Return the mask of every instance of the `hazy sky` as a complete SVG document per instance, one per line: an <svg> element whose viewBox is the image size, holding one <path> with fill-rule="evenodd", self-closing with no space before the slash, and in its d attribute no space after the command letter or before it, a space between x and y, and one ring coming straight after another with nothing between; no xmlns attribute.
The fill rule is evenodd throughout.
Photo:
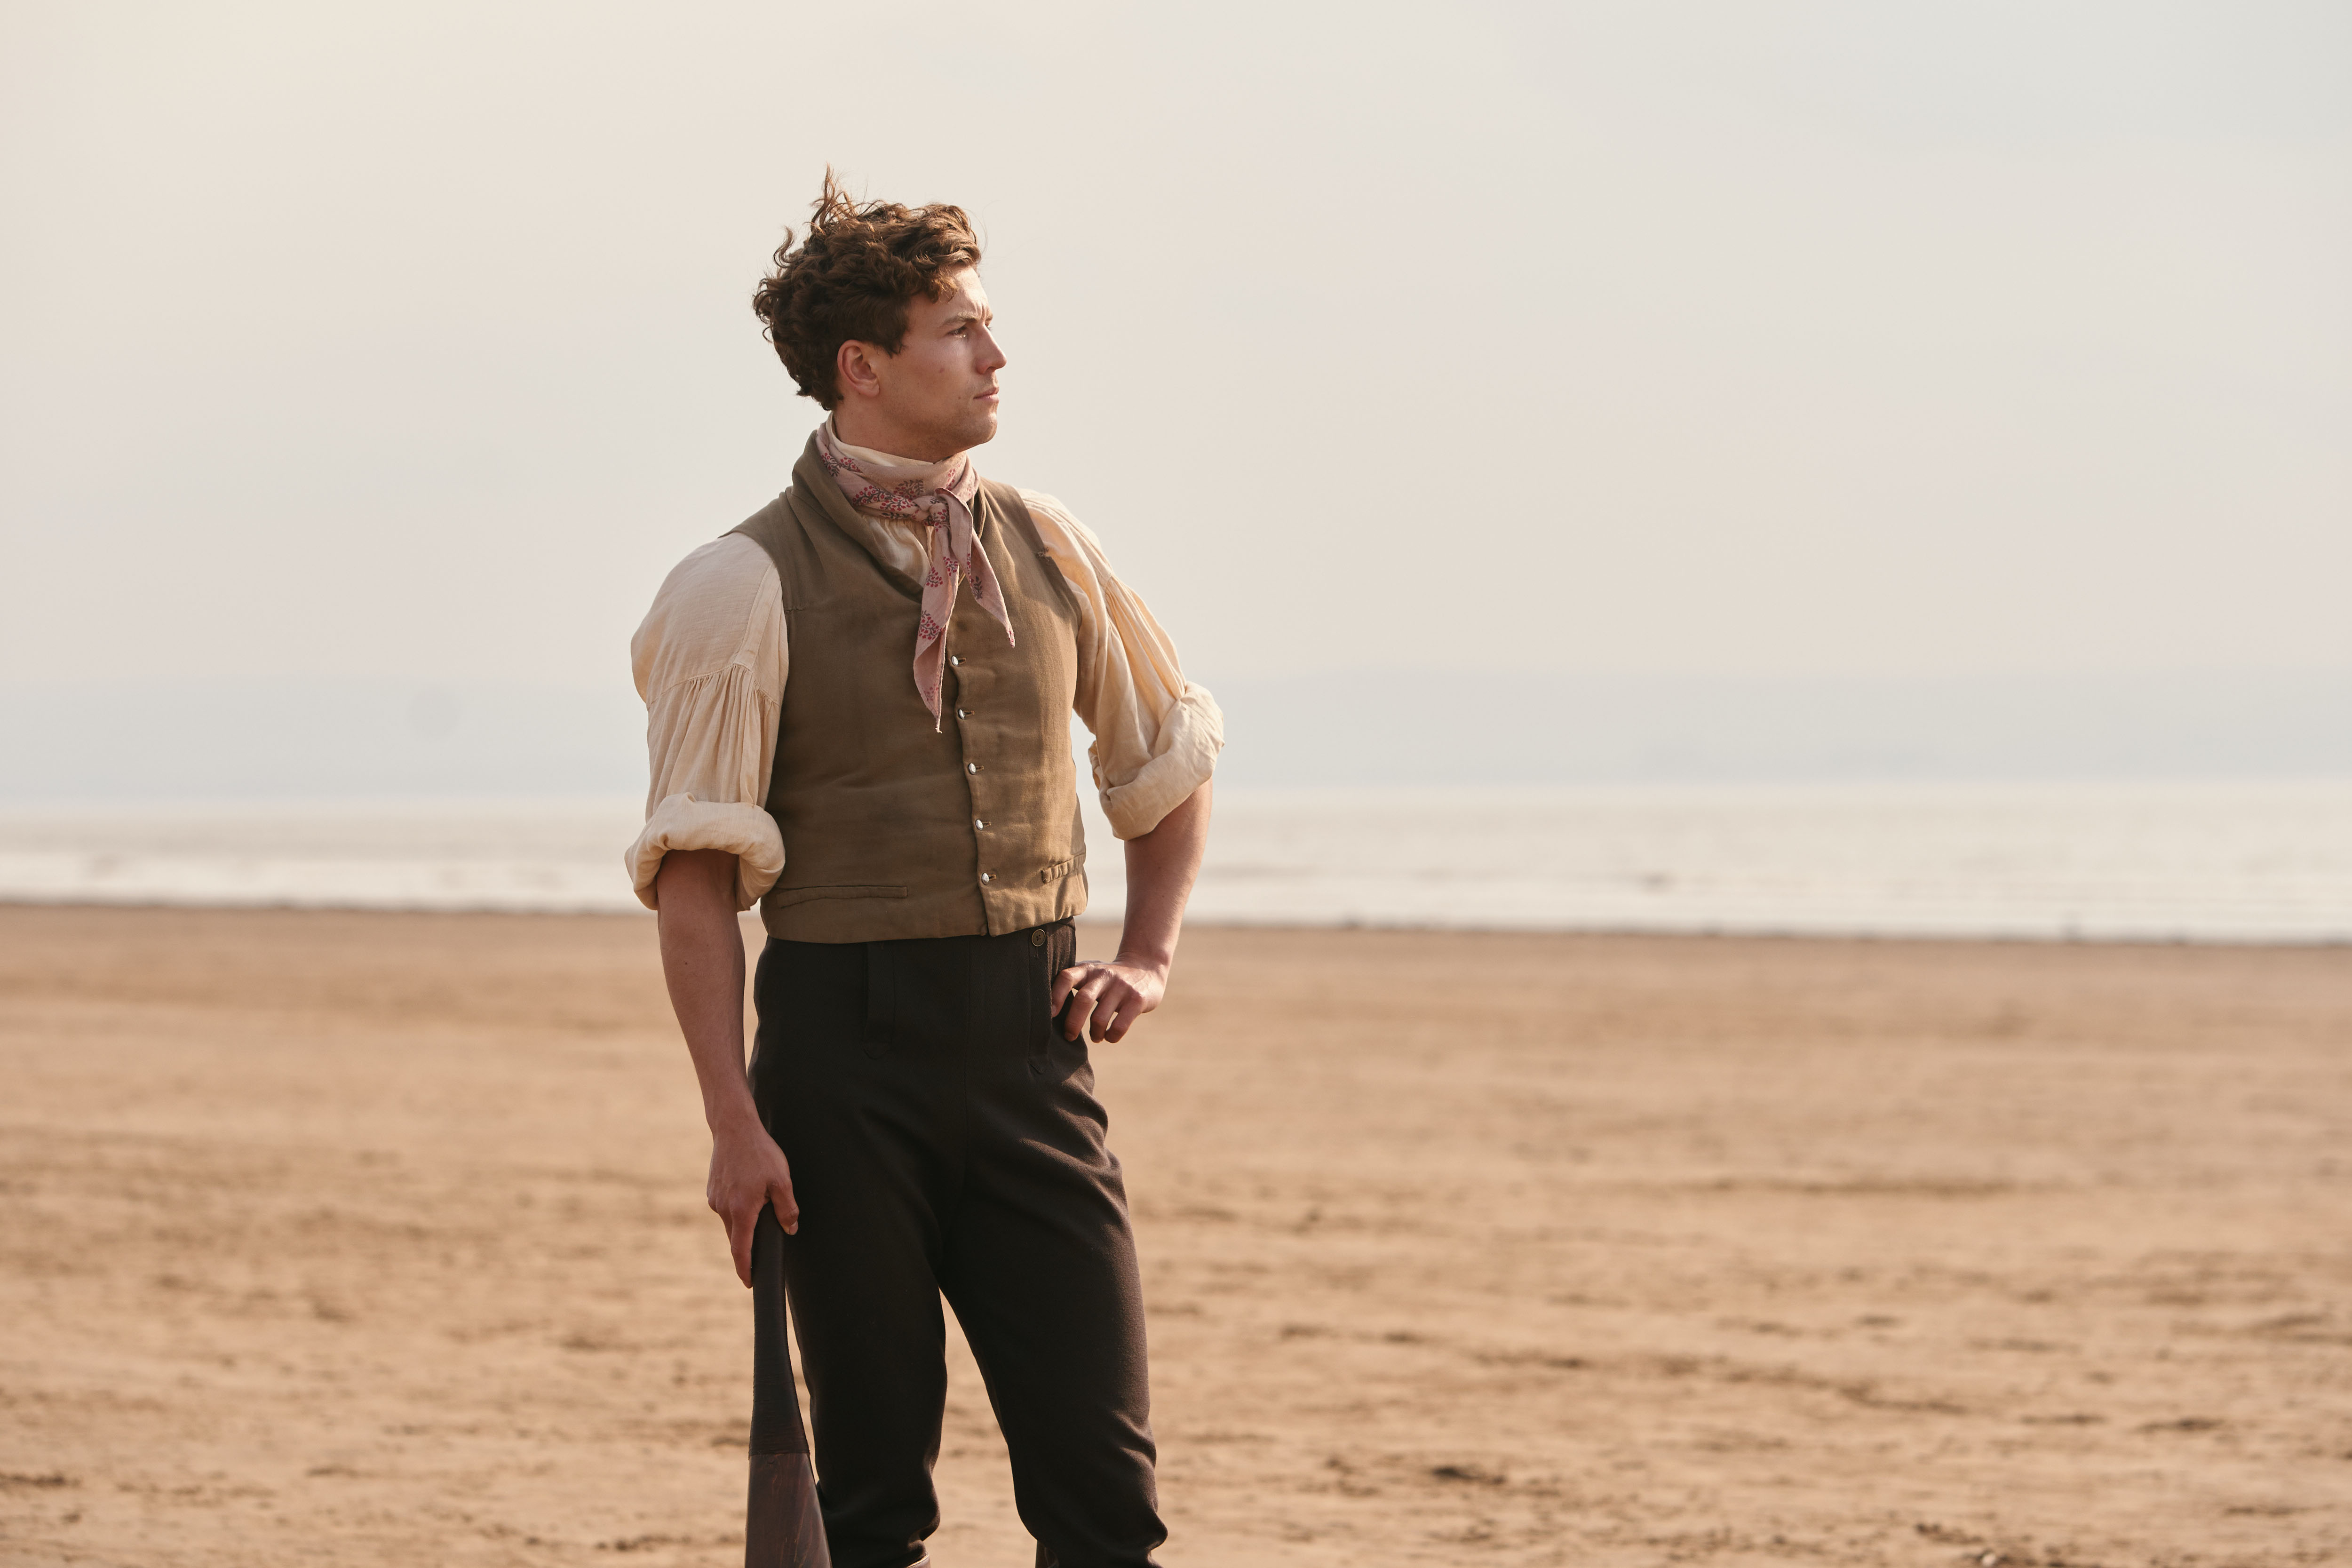
<svg viewBox="0 0 2352 1568"><path fill-rule="evenodd" d="M2247 3L1148 5L114 5L83 1L0 9L6 352L0 375L0 680L284 673L625 681L625 639L667 565L773 495L815 417L756 332L748 290L831 160L872 195L961 202L981 221L1009 365L1004 432L982 468L1068 500L1174 629L1195 672L1270 675L1359 668L1906 674L2352 667L2352 6Z"/></svg>

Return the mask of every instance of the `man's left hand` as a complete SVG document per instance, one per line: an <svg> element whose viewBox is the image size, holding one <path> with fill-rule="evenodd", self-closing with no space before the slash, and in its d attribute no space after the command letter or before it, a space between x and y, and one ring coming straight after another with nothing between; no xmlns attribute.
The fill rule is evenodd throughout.
<svg viewBox="0 0 2352 1568"><path fill-rule="evenodd" d="M1054 984L1051 1012L1058 1017L1066 1038L1076 1042L1083 1032L1094 1042L1118 1042L1139 1016L1157 1008L1165 992L1167 967L1129 962L1088 960L1058 973Z"/></svg>

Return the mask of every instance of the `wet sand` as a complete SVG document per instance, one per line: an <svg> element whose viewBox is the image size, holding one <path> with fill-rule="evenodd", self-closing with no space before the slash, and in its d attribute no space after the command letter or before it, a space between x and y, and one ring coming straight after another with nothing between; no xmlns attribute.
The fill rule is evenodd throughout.
<svg viewBox="0 0 2352 1568"><path fill-rule="evenodd" d="M1190 932L1171 1005L1097 1062L1146 1258L1170 1564L2041 1563L2281 1565L2352 1560L2352 957L2336 951L1201 931ZM0 908L0 1561L14 1564L716 1564L740 1562L751 1324L700 1191L706 1143L645 920ZM958 1345L941 1474L940 1568L1025 1568L1031 1559L976 1375Z"/></svg>

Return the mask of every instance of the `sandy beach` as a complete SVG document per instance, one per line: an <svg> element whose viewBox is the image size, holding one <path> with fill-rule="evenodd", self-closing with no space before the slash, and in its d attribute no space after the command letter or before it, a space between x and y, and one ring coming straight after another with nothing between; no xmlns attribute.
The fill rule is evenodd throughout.
<svg viewBox="0 0 2352 1568"><path fill-rule="evenodd" d="M1170 1005L1096 1064L1134 1200L1149 1291L1171 1564L2283 1564L2352 1561L2352 958L2335 950L1213 931L1189 933ZM706 1142L645 919L0 908L0 1560L12 1564L718 1564L740 1562L751 1323L700 1190ZM1031 1561L977 1376L958 1345L941 1477L940 1568L1024 1568Z"/></svg>

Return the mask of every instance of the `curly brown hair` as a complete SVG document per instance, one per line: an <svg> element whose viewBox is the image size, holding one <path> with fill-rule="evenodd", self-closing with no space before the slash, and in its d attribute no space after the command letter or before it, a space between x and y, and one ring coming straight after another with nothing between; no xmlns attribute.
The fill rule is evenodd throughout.
<svg viewBox="0 0 2352 1568"><path fill-rule="evenodd" d="M840 345L848 341L871 342L893 355L901 351L908 328L908 305L918 294L936 301L947 294L946 274L980 264L981 241L962 208L936 203L917 208L879 201L859 204L851 199L828 165L805 239L795 251L789 228L751 301L766 336L802 392L829 411L837 405L836 363Z"/></svg>

